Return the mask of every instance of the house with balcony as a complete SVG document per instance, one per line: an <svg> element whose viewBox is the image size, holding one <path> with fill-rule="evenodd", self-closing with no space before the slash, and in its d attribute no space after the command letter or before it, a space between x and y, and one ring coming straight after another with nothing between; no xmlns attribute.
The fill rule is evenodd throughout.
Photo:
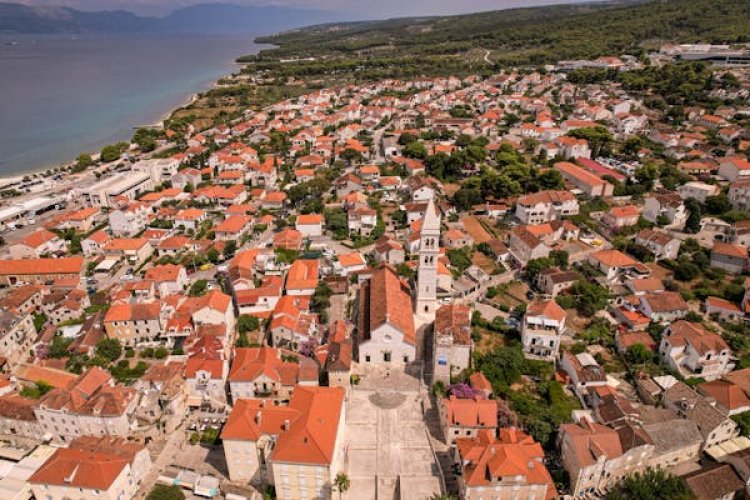
<svg viewBox="0 0 750 500"><path fill-rule="evenodd" d="M679 372L685 377L700 377L709 381L719 378L734 369L735 361L731 350L725 340L719 334L706 330L700 323L696 323L680 320L669 325L664 332L659 348L659 352L666 364Z"/></svg>
<svg viewBox="0 0 750 500"><path fill-rule="evenodd" d="M520 328L524 353L531 358L547 360L553 360L558 357L561 337L565 329L565 311L553 300L529 303Z"/></svg>

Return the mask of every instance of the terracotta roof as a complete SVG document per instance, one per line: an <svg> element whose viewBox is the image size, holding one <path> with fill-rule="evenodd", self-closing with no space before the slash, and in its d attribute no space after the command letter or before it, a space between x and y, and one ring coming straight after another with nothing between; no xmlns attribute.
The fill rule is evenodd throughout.
<svg viewBox="0 0 750 500"><path fill-rule="evenodd" d="M319 264L318 260L314 259L307 260L303 259L297 259L292 265L287 274L285 286L287 290L292 290L313 289L317 286L319 278Z"/></svg>
<svg viewBox="0 0 750 500"><path fill-rule="evenodd" d="M36 382L41 380L56 388L65 388L78 378L75 374L66 371L53 368L40 366L35 364L24 364L17 367L14 374L21 381Z"/></svg>
<svg viewBox="0 0 750 500"><path fill-rule="evenodd" d="M263 434L278 436L270 459L277 462L330 465L333 460L337 435L344 399L344 389L339 387L315 387L297 386L287 407L280 407L257 400L239 400L235 405L221 435L223 440L234 439L255 441Z"/></svg>
<svg viewBox="0 0 750 500"><path fill-rule="evenodd" d="M444 406L446 418L449 426L472 427L482 427L495 429L498 424L497 414L498 410L496 401L487 399L457 399L454 395L442 400Z"/></svg>
<svg viewBox="0 0 750 500"><path fill-rule="evenodd" d="M39 405L44 408L50 408L58 410L65 409L71 413L88 415L111 416L123 415L135 396L135 389L119 385L112 385L113 379L108 372L95 366L81 375L66 388L53 389L39 400Z"/></svg>
<svg viewBox="0 0 750 500"><path fill-rule="evenodd" d="M335 387L302 387L296 388L292 396L289 406L300 411L301 417L290 423L289 430L280 434L270 460L277 462L330 464L334 457L339 421L343 407L344 393L343 388Z"/></svg>
<svg viewBox="0 0 750 500"><path fill-rule="evenodd" d="M302 214L297 217L296 224L299 225L320 225L322 222L322 216L319 214Z"/></svg>
<svg viewBox="0 0 750 500"><path fill-rule="evenodd" d="M594 423L586 419L579 423L565 424L560 425L560 432L567 441L571 442L576 461L582 466L588 466L597 462L600 456L604 456L608 459L616 458L624 454L617 432L606 426Z"/></svg>
<svg viewBox="0 0 750 500"><path fill-rule="evenodd" d="M524 206L532 206L538 204L544 204L561 203L567 201L574 201L576 198L574 194L568 191L558 191L548 190L526 195L519 198L517 202L518 203Z"/></svg>
<svg viewBox="0 0 750 500"><path fill-rule="evenodd" d="M21 396L17 393L11 393L0 396L0 417L13 420L21 420L31 422L36 422L36 417L33 407L37 404L35 400L26 398Z"/></svg>
<svg viewBox="0 0 750 500"><path fill-rule="evenodd" d="M720 465L708 466L684 476L682 478L698 499L730 498L734 497L736 493L744 490L745 485L731 465L726 463Z"/></svg>
<svg viewBox="0 0 750 500"><path fill-rule="evenodd" d="M665 291L661 293L652 293L644 295L641 299L642 301L647 303L653 312L657 313L664 312L668 312L683 311L687 310L688 306L686 302L678 292Z"/></svg>
<svg viewBox="0 0 750 500"><path fill-rule="evenodd" d="M234 215L228 217L222 222L214 228L215 232L238 233L249 224L251 220L249 217L242 215Z"/></svg>
<svg viewBox="0 0 750 500"><path fill-rule="evenodd" d="M286 228L274 236L273 243L274 248L282 248L294 250L298 250L301 246L302 242L302 233L292 228Z"/></svg>
<svg viewBox="0 0 750 500"><path fill-rule="evenodd" d="M63 486L70 488L79 488L91 490L108 490L112 484L129 464L129 460L115 454L90 451L72 448L56 449L56 451L29 479L29 483Z"/></svg>
<svg viewBox="0 0 750 500"><path fill-rule="evenodd" d="M729 256L734 258L738 258L748 260L748 249L743 246L739 245L727 244L729 243L716 242L711 250L712 254L715 253L721 255Z"/></svg>
<svg viewBox="0 0 750 500"><path fill-rule="evenodd" d="M372 277L369 281L369 323L368 333L385 324L389 324L399 330L404 335L404 341L410 344L415 344L415 330L411 296L404 288L398 277L392 268L385 266L374 271Z"/></svg>
<svg viewBox="0 0 750 500"><path fill-rule="evenodd" d="M543 316L554 320L560 322L565 319L566 312L553 300L547 300L549 301L534 302L529 304L526 311L526 316Z"/></svg>
<svg viewBox="0 0 750 500"><path fill-rule="evenodd" d="M81 257L66 257L57 259L51 258L14 260L8 259L0 260L0 275L33 275L56 274L80 274L85 260Z"/></svg>
<svg viewBox="0 0 750 500"><path fill-rule="evenodd" d="M617 250L612 249L610 250L602 250L594 253L590 256L608 267L622 267L635 265L637 261L631 257Z"/></svg>
<svg viewBox="0 0 750 500"><path fill-rule="evenodd" d="M184 268L181 265L165 264L163 265L157 265L147 270L145 276L145 280L152 280L158 283L172 281L176 281Z"/></svg>
<svg viewBox="0 0 750 500"><path fill-rule="evenodd" d="M708 307L719 308L728 311L734 312L741 315L742 311L739 306L731 302L721 298L709 296L705 300L705 305Z"/></svg>
<svg viewBox="0 0 750 500"><path fill-rule="evenodd" d="M366 264L365 260L359 252L350 252L352 253L342 254L338 255L339 263L344 267L349 267L362 265Z"/></svg>
<svg viewBox="0 0 750 500"><path fill-rule="evenodd" d="M471 374L469 378L469 383L472 388L476 390L487 391L492 392L493 389L491 384L485 375L481 372L476 372Z"/></svg>
<svg viewBox="0 0 750 500"><path fill-rule="evenodd" d="M471 310L468 305L452 304L443 305L437 309L434 325L434 330L436 335L452 335L455 343L468 346L471 342Z"/></svg>
<svg viewBox="0 0 750 500"><path fill-rule="evenodd" d="M750 407L750 399L743 389L739 386L727 380L718 379L710 382L706 382L698 385L699 392L714 399L718 403L730 411L745 407Z"/></svg>
<svg viewBox="0 0 750 500"><path fill-rule="evenodd" d="M253 381L262 375L285 386L292 386L298 384L301 364L307 362L313 362L308 358L301 357L293 352L270 347L260 347L256 348L236 348L228 379L231 382L246 382ZM299 362L285 361L281 359L282 354L297 358Z"/></svg>
<svg viewBox="0 0 750 500"><path fill-rule="evenodd" d="M668 326L668 340L671 346L679 346L688 343L699 353L703 355L710 351L720 351L730 349L725 340L719 335L705 329L701 324L689 322L684 320L679 320Z"/></svg>
<svg viewBox="0 0 750 500"><path fill-rule="evenodd" d="M181 210L174 216L175 220L197 220L204 216L206 212L204 210L193 208Z"/></svg>
<svg viewBox="0 0 750 500"><path fill-rule="evenodd" d="M161 305L158 301L153 303L114 304L108 309L104 319L105 324L116 321L141 321L159 319L161 309Z"/></svg>
<svg viewBox="0 0 750 500"><path fill-rule="evenodd" d="M116 238L109 241L104 247L105 250L126 251L134 251L140 249L150 243L146 238Z"/></svg>
<svg viewBox="0 0 750 500"><path fill-rule="evenodd" d="M45 229L40 229L28 235L20 241L20 244L33 248L36 248L54 239L59 237L54 233Z"/></svg>
<svg viewBox="0 0 750 500"><path fill-rule="evenodd" d="M499 438L495 438L490 430L481 430L476 438L460 438L456 440L456 447L461 459L463 471L462 475L467 486L487 486L501 478L515 478L520 476L522 484L546 486L546 499L554 498L557 494L552 478L544 465L544 452L540 444L535 442L531 437L519 430L512 428L500 430Z"/></svg>
<svg viewBox="0 0 750 500"><path fill-rule="evenodd" d="M639 212L637 207L633 205L627 205L619 207L613 207L610 211L611 215L618 218L622 218L638 216Z"/></svg>

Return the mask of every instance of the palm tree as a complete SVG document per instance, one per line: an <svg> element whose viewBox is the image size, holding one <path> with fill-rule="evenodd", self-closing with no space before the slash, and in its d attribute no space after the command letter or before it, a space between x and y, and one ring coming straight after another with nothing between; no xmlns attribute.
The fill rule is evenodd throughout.
<svg viewBox="0 0 750 500"><path fill-rule="evenodd" d="M338 473L334 480L334 486L336 490L339 494L339 499L341 499L341 495L345 492L350 489L350 480L345 473Z"/></svg>

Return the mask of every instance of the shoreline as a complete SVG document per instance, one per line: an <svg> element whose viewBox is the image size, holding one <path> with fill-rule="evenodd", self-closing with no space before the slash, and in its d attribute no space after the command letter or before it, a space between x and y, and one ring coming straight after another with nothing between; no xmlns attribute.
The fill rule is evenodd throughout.
<svg viewBox="0 0 750 500"><path fill-rule="evenodd" d="M0 174L0 183L6 183L10 180L21 180L26 176L30 176L37 175L51 169L67 169L76 164L75 158L61 163L31 168L22 172L14 172L6 174ZM157 121L151 124L140 124L133 125L130 129L134 131L139 128L158 127L163 127L164 122L173 114L180 109L184 108L198 100L200 92L191 92L188 96L180 105L173 107L162 113ZM82 151L78 154L96 154L100 151L96 150L94 151ZM214 83L226 75L222 75L212 82ZM132 136L122 141L129 141L132 137ZM99 149L107 145L105 142Z"/></svg>

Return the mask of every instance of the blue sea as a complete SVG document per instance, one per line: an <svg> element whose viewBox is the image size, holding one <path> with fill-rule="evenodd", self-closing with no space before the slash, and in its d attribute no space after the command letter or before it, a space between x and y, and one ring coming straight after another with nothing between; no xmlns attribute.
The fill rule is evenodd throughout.
<svg viewBox="0 0 750 500"><path fill-rule="evenodd" d="M253 43L254 36L150 35L22 35L0 35L0 177L56 166L70 161L82 152L96 152L104 145L131 137L135 126L155 123L171 110L187 102L192 94L209 88L216 79L233 71L235 57L258 52L261 47Z"/></svg>

